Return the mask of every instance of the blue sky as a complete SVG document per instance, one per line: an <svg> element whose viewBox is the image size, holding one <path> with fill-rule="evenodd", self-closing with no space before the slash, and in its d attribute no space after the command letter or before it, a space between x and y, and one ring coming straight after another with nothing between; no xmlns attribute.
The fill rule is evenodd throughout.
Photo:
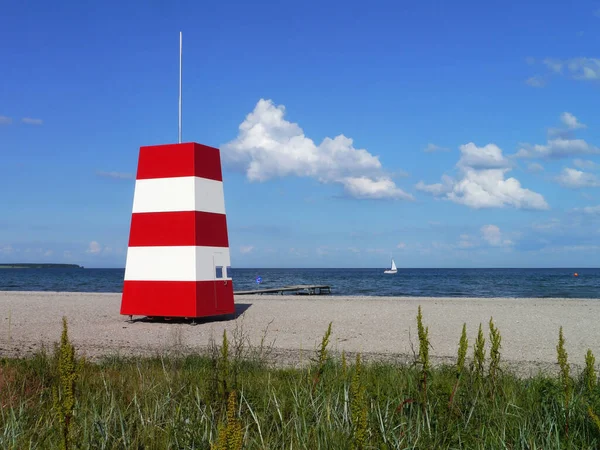
<svg viewBox="0 0 600 450"><path fill-rule="evenodd" d="M92 5L87 2L14 2L4 5L0 21L0 53L4 62L0 87L0 262L71 262L90 267L124 267L139 146L177 142L179 30L183 32L183 139L221 148L232 260L233 267L386 267L392 253L399 267L598 267L600 260L600 118L598 111L600 76L600 2L452 2L304 2L294 5L276 2L105 2Z"/></svg>

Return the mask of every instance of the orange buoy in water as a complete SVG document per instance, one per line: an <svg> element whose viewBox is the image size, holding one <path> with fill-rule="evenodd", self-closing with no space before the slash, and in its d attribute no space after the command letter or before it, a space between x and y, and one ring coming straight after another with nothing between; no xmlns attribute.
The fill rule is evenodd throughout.
<svg viewBox="0 0 600 450"><path fill-rule="evenodd" d="M574 273L574 276L577 277L578 277L578 273Z"/></svg>

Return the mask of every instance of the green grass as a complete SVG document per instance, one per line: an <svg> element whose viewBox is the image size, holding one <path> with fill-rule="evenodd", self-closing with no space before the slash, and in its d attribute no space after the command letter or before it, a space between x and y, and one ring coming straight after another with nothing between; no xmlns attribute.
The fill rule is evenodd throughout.
<svg viewBox="0 0 600 450"><path fill-rule="evenodd" d="M463 367L467 343L462 342L460 366L429 367L427 374L427 396L423 396L423 364L401 365L345 360L344 364L327 351L329 328L311 366L298 369L270 368L242 348L241 341L228 342L227 337L206 356L197 355L162 358L109 358L97 363L76 360L69 364L76 369L70 448L109 449L230 449L237 448L348 449L352 448L485 449L594 449L600 447L600 421L594 413L600 413L600 393L591 353L587 355L588 369L581 377L566 380L567 369L559 375L522 379L493 366L492 377L480 367ZM40 353L29 359L4 359L0 361L0 449L45 449L62 448L64 436L64 410L60 415L52 392L65 384L65 371L59 346L53 353ZM561 349L568 348L568 342L561 333ZM560 349L562 365L569 364ZM63 361L67 341L63 336Z"/></svg>

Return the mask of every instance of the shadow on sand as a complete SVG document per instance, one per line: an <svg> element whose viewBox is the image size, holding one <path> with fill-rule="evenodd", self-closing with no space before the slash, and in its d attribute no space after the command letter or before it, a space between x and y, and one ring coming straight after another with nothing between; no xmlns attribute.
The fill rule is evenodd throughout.
<svg viewBox="0 0 600 450"><path fill-rule="evenodd" d="M192 318L182 317L143 316L145 317L129 319L126 321L129 323L136 323L140 322L145 323L157 323L180 324L187 324L192 326L209 323L234 320L243 314L253 304L249 303L235 303L235 310L234 314L230 314L217 316Z"/></svg>

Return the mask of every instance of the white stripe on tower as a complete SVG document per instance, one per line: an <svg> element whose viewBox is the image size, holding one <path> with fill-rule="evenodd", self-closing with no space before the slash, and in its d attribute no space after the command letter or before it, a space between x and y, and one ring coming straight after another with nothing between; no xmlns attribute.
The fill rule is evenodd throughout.
<svg viewBox="0 0 600 450"><path fill-rule="evenodd" d="M215 266L222 267L224 277L230 278L230 274L225 274L226 267L230 266L229 248L224 247L192 246L174 246L162 247L129 247L125 275L125 280L168 281L205 281L215 279Z"/></svg>
<svg viewBox="0 0 600 450"><path fill-rule="evenodd" d="M190 176L186 177L156 178L136 180L133 205L133 213L180 211L198 211L225 214L223 182L204 178Z"/></svg>

